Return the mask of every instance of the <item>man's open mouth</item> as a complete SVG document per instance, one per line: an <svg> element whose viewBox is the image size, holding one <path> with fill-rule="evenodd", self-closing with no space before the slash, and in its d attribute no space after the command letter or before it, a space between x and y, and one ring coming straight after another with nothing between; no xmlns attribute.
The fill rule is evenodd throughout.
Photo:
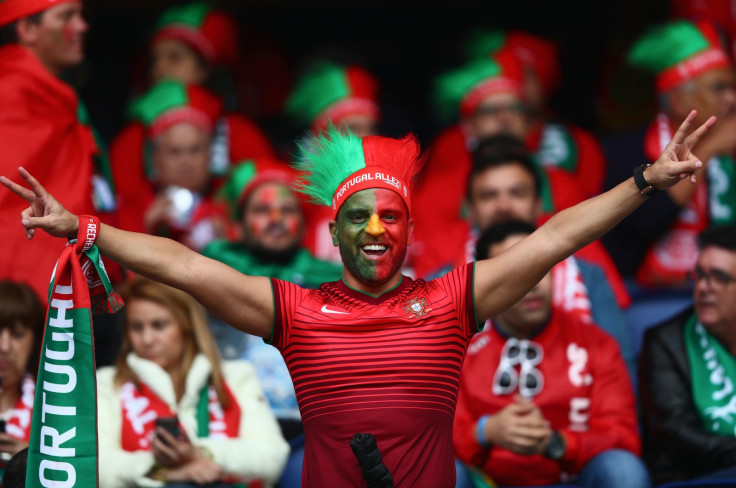
<svg viewBox="0 0 736 488"><path fill-rule="evenodd" d="M368 244L361 247L361 249L366 255L373 256L378 256L382 255L387 251L388 247L384 245L378 244Z"/></svg>

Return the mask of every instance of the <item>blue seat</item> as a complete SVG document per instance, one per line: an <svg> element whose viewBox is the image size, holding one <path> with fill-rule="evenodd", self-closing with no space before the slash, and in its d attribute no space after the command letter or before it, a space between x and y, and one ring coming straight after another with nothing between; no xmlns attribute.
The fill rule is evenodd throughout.
<svg viewBox="0 0 736 488"><path fill-rule="evenodd" d="M736 487L736 478L729 478L727 479L718 479L696 480L673 482L658 485L657 488L732 488Z"/></svg>

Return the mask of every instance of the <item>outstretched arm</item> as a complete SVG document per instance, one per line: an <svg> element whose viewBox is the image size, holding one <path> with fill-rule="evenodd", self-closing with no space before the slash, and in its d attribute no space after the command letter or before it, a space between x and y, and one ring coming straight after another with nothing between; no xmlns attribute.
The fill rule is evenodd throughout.
<svg viewBox="0 0 736 488"><path fill-rule="evenodd" d="M646 200L640 193L632 177L611 190L558 213L536 231L497 257L476 263L474 287L476 313L479 320L485 320L504 310L518 301L558 262L600 237ZM698 141L715 123L716 119L712 117L691 133L691 126L696 114L695 110L689 114L656 162L644 172L647 182L660 190L669 188L687 177L695 184L695 171L703 165L691 151Z"/></svg>
<svg viewBox="0 0 736 488"><path fill-rule="evenodd" d="M273 317L273 301L270 283L267 278L247 276L220 262L207 258L172 240L148 235L124 231L102 223L96 243L102 254L138 274L188 292L213 313L231 325L245 332L262 337L270 337ZM37 229L41 229L56 237L73 238L77 236L79 218L66 210L34 177L23 168L19 168L19 172L30 188L25 188L0 175L0 182L31 205L21 213L21 222L28 238L32 239Z"/></svg>

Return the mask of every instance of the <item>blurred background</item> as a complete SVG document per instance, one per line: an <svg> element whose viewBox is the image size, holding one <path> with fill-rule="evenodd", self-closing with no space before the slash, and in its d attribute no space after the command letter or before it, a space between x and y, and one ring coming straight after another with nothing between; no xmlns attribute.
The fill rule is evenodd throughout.
<svg viewBox="0 0 736 488"><path fill-rule="evenodd" d="M384 114L382 132L388 135L400 135L413 130L426 145L441 128L434 117L431 96L432 82L437 75L462 62L463 41L472 29L523 29L557 41L560 47L563 82L551 101L552 108L563 118L604 136L646 124L654 108L652 84L621 66L621 59L629 45L646 27L669 17L671 7L667 0L542 1L528 0L474 2L460 1L430 3L398 1L346 2L322 1L212 1L211 3L232 13L240 22L243 53L240 80L241 111L257 121L278 147L288 143L295 135L280 115L281 106L302 66L314 57L324 54L357 61L369 68L380 81ZM144 49L158 15L166 8L183 2L152 0L99 0L85 3L85 15L90 24L85 63L70 74L70 82L77 87L89 107L93 122L108 143L125 122L125 107L135 92L131 90L144 70Z"/></svg>

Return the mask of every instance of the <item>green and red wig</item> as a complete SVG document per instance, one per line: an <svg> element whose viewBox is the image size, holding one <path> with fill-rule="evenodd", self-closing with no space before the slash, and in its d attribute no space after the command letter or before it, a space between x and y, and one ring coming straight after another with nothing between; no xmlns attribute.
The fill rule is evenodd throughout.
<svg viewBox="0 0 736 488"><path fill-rule="evenodd" d="M327 130L322 133L304 141L300 145L301 152L296 164L297 169L304 173L299 189L316 203L331 206L333 210L333 218L337 218L340 207L351 195L359 191L372 188L384 188L395 192L401 197L411 216L411 192L423 164L420 145L412 134L400 139L377 136L368 136L360 138L349 132L343 134L333 126L329 126Z"/></svg>

